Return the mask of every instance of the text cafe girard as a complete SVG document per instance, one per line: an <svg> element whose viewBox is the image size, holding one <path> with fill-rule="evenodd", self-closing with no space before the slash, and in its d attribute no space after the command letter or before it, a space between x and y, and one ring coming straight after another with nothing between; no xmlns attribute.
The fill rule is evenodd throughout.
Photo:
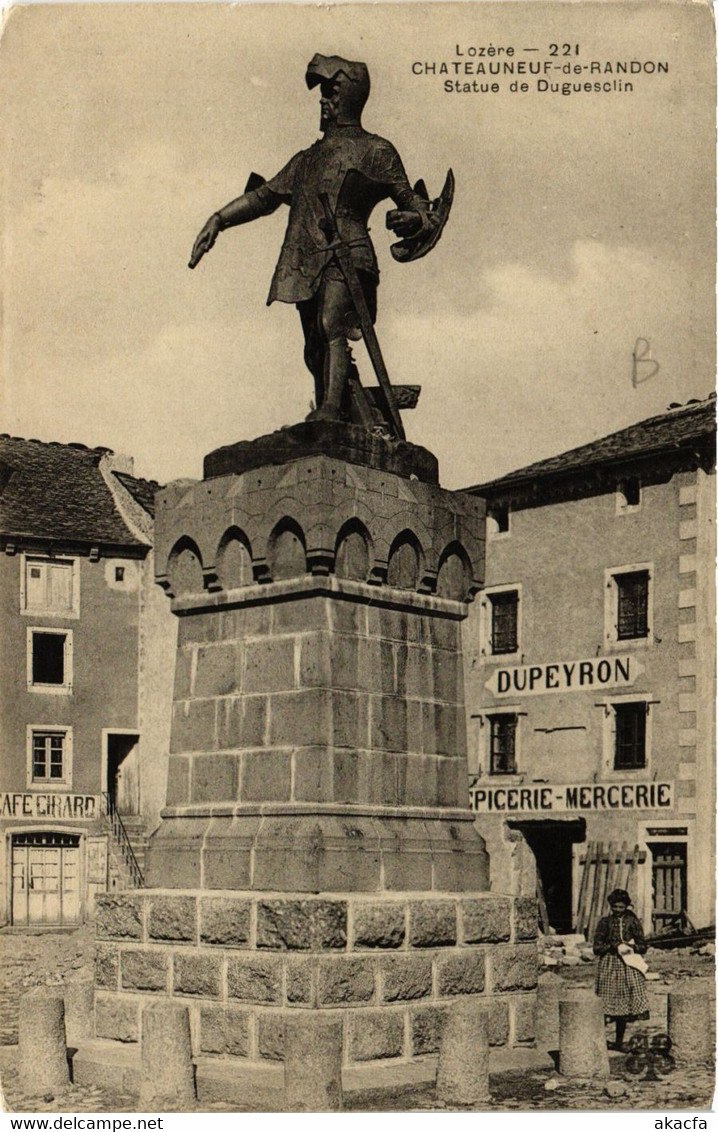
<svg viewBox="0 0 718 1132"><path fill-rule="evenodd" d="M44 818L89 821L98 817L98 799L96 795L84 795L55 792L28 792L24 793L0 793L0 818Z"/></svg>

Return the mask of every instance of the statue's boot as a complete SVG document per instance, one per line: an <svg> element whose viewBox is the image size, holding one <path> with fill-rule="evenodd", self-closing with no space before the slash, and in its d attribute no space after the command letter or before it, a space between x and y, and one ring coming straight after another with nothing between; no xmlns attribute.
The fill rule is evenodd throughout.
<svg viewBox="0 0 718 1132"><path fill-rule="evenodd" d="M326 365L328 376L325 383L326 392L322 404L307 416L306 420L342 420L342 407L353 362L352 354L344 337L331 339L327 344Z"/></svg>

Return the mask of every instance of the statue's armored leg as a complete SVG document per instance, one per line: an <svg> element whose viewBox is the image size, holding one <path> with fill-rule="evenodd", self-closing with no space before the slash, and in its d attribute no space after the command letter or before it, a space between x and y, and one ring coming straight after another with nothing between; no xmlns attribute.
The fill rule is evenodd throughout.
<svg viewBox="0 0 718 1132"><path fill-rule="evenodd" d="M330 266L325 273L317 298L317 321L322 345L323 363L323 397L309 419L322 419L333 420L340 419L348 407L348 382L353 362L347 339L353 309L347 288L338 270Z"/></svg>
<svg viewBox="0 0 718 1132"><path fill-rule="evenodd" d="M297 304L305 340L304 353L304 361L314 379L315 387L315 407L319 408L324 400L325 392L325 345L322 334L319 319L319 296L315 295L310 299Z"/></svg>

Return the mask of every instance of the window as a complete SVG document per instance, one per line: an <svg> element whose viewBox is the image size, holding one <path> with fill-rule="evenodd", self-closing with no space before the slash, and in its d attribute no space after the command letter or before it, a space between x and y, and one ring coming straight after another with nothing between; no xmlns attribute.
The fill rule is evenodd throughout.
<svg viewBox="0 0 718 1132"><path fill-rule="evenodd" d="M123 582L125 578L125 566L118 566L114 568L115 582Z"/></svg>
<svg viewBox="0 0 718 1132"><path fill-rule="evenodd" d="M488 532L493 535L508 534L510 530L510 508L508 504L490 504L487 511L488 525Z"/></svg>
<svg viewBox="0 0 718 1132"><path fill-rule="evenodd" d="M512 653L516 652L518 647L518 592L514 590L508 590L488 595L491 608L490 650L493 655Z"/></svg>
<svg viewBox="0 0 718 1132"><path fill-rule="evenodd" d="M640 769L646 766L646 722L648 706L645 702L630 702L613 705L615 721L614 769Z"/></svg>
<svg viewBox="0 0 718 1132"><path fill-rule="evenodd" d="M650 643L652 639L653 570L650 564L643 563L606 570L605 640L614 644L628 641Z"/></svg>
<svg viewBox="0 0 718 1132"><path fill-rule="evenodd" d="M641 487L640 480L633 478L627 478L620 481L618 485L616 499L616 510L619 515L639 508L641 503Z"/></svg>
<svg viewBox="0 0 718 1132"><path fill-rule="evenodd" d="M44 628L42 629L29 629L27 635L28 658L27 665L27 679L28 689L45 693L66 693L72 690L72 631L60 631Z"/></svg>
<svg viewBox="0 0 718 1132"><path fill-rule="evenodd" d="M69 728L31 727L29 731L29 785L69 785L71 780L71 732Z"/></svg>
<svg viewBox="0 0 718 1132"><path fill-rule="evenodd" d="M23 559L23 567L21 593L21 604L23 612L76 616L78 612L77 598L78 599L75 561L68 559L46 559L27 555Z"/></svg>
<svg viewBox="0 0 718 1132"><path fill-rule="evenodd" d="M516 774L516 750L517 714L506 714L489 715L488 720L490 729L489 738L489 774Z"/></svg>
<svg viewBox="0 0 718 1132"><path fill-rule="evenodd" d="M616 627L618 640L645 638L648 634L648 599L649 577L647 570L617 575L615 579L617 591L617 614Z"/></svg>

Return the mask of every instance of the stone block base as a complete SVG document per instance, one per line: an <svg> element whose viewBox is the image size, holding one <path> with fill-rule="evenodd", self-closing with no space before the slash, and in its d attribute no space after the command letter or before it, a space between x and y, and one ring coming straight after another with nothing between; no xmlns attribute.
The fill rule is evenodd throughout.
<svg viewBox="0 0 718 1132"><path fill-rule="evenodd" d="M305 894L147 890L98 898L94 1038L136 1048L140 1040L143 1006L162 996L189 1006L193 1052L196 1060L260 1069L284 1061L284 1021L294 1011L339 1011L344 1025L344 1066L347 1071L365 1066L416 1065L438 1052L442 1010L462 996L478 996L490 1006L490 1042L493 1047L518 1048L533 1045L538 968L535 932L526 900L485 893L350 894L312 897Z"/></svg>

